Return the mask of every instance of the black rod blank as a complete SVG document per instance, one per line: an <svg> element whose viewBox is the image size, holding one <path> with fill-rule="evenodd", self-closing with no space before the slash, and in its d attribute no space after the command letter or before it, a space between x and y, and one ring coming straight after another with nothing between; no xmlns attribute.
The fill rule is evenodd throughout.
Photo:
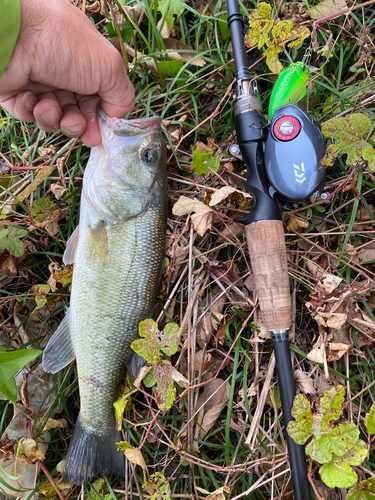
<svg viewBox="0 0 375 500"><path fill-rule="evenodd" d="M249 79L250 75L248 68L244 43L244 28L243 17L240 13L237 0L227 0L228 12L228 18L227 22L230 29L233 51L236 73L236 79L238 80L246 78Z"/></svg>
<svg viewBox="0 0 375 500"><path fill-rule="evenodd" d="M283 413L283 419L285 428L292 419L291 410L295 394L295 387L289 346L288 331L277 333L272 333L272 337L275 355L278 378L278 382ZM311 496L309 483L307 478L306 457L304 447L295 443L288 433L286 435L290 465L294 494L296 500L310 500Z"/></svg>

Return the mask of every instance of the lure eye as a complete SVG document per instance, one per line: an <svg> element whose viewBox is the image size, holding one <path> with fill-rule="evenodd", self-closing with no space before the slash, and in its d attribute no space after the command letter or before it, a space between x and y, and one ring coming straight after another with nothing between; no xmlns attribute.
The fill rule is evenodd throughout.
<svg viewBox="0 0 375 500"><path fill-rule="evenodd" d="M145 162L149 164L154 163L158 160L158 154L157 150L153 149L147 149L143 154L143 158Z"/></svg>

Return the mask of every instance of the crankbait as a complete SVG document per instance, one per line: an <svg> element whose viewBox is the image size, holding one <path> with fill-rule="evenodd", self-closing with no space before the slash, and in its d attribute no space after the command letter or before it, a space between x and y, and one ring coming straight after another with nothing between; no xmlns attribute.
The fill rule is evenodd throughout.
<svg viewBox="0 0 375 500"><path fill-rule="evenodd" d="M275 110L287 103L294 104L298 103L306 94L306 89L309 79L310 72L308 66L302 62L298 62L292 64L281 72L275 85L271 95L269 109L269 118L272 119L274 115Z"/></svg>

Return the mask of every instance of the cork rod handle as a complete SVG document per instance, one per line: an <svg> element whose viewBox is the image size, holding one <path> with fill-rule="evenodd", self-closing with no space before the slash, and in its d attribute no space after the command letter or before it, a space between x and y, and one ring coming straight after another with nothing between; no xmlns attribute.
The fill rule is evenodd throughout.
<svg viewBox="0 0 375 500"><path fill-rule="evenodd" d="M256 286L260 308L263 320L268 330L282 330L290 328L291 324L291 305L286 253L285 240L282 221L276 220L265 220L252 223L246 226L246 232L252 269Z"/></svg>

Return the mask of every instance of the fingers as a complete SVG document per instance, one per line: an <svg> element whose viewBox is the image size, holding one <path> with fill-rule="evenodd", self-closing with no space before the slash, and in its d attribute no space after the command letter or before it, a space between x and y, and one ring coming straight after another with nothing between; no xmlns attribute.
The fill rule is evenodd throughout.
<svg viewBox="0 0 375 500"><path fill-rule="evenodd" d="M13 115L19 119L26 122L30 122L34 120L33 110L38 101L36 95L32 92L28 90L24 90L17 95L15 99L14 104Z"/></svg>
<svg viewBox="0 0 375 500"><path fill-rule="evenodd" d="M75 95L71 92L65 91L58 91L55 93L59 101L63 114L60 124L61 131L68 137L78 137L82 135L85 131L87 126L86 121L79 108L77 102Z"/></svg>
<svg viewBox="0 0 375 500"><path fill-rule="evenodd" d="M135 101L135 94L134 89L128 77L123 63L122 58L115 48L114 52L110 52L111 57L110 66L107 71L107 77L101 83L98 93L100 97L100 104L109 117L113 117L122 118L127 113L133 109Z"/></svg>
<svg viewBox="0 0 375 500"><path fill-rule="evenodd" d="M98 145L101 141L101 136L98 123L97 112L98 106L100 99L94 96L88 96L78 95L77 99L80 110L86 121L87 126L85 132L82 134L81 139L84 144L89 147L93 147Z"/></svg>
<svg viewBox="0 0 375 500"><path fill-rule="evenodd" d="M42 94L43 95L38 96L38 102L33 109L33 113L35 122L40 129L49 132L53 132L57 131L60 127L60 122L62 118L63 114L60 104L56 96L53 92Z"/></svg>

